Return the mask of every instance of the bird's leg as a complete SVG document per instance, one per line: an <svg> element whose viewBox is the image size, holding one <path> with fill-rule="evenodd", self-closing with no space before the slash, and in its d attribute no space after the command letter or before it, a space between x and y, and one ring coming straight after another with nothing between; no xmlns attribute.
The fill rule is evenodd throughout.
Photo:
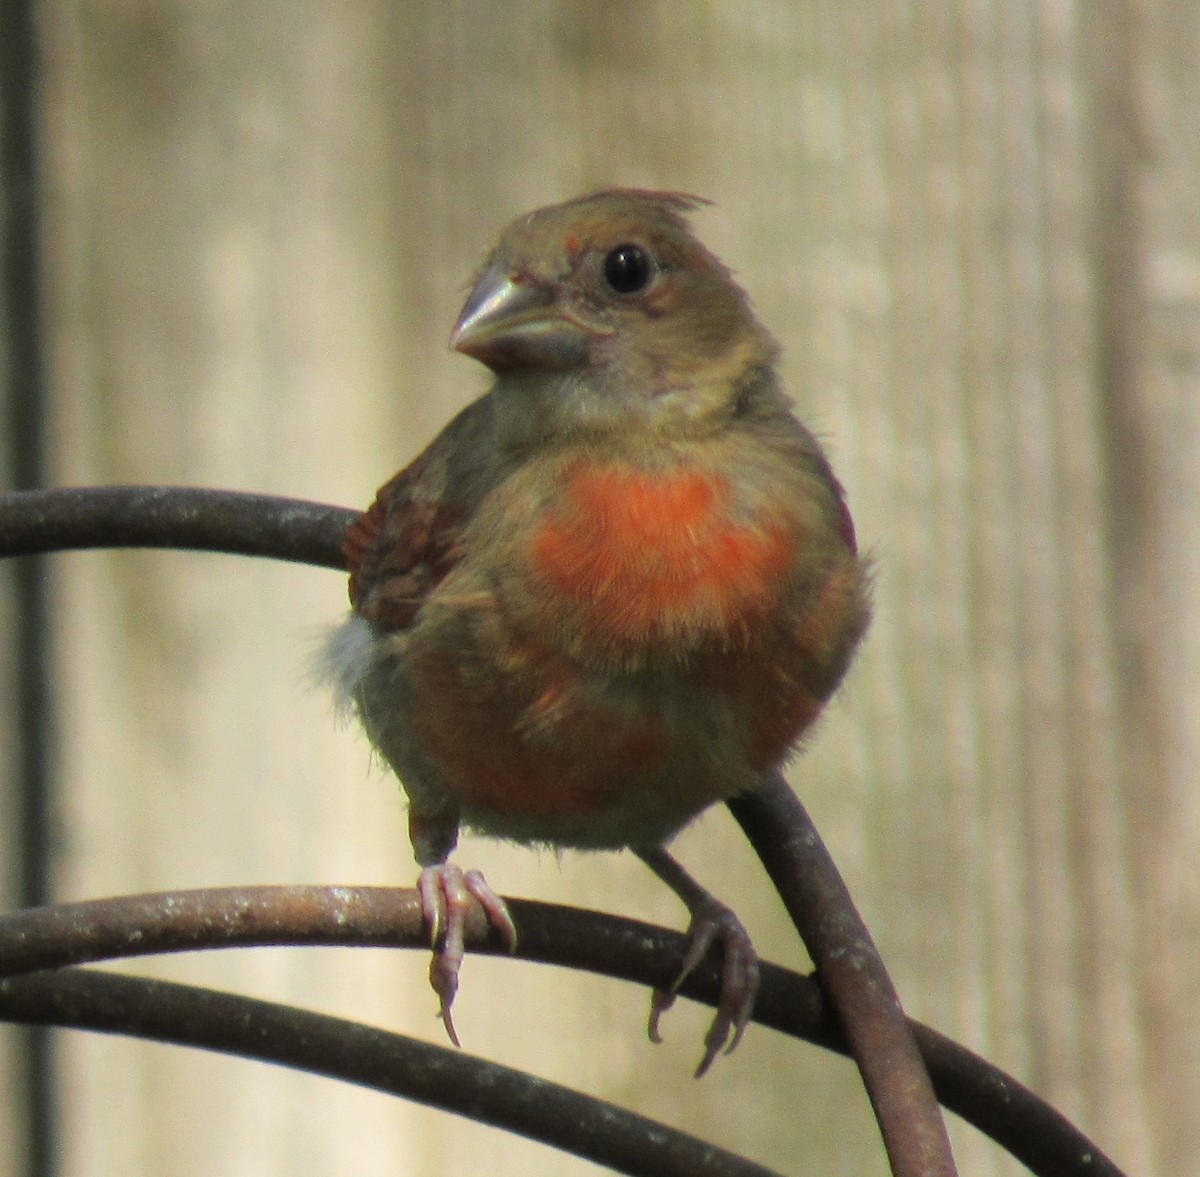
<svg viewBox="0 0 1200 1177"><path fill-rule="evenodd" d="M439 1014L452 1044L461 1045L452 1020L451 1010L458 987L458 978L465 951L465 924L473 899L480 904L488 920L502 935L510 952L516 949L517 935L506 903L489 885L481 872L475 870L465 871L446 860L457 841L457 816L419 814L410 808L409 831L416 858L421 867L418 886L424 918L430 929L433 956L430 969L430 982L439 1000Z"/></svg>
<svg viewBox="0 0 1200 1177"><path fill-rule="evenodd" d="M656 991L652 995L648 1034L653 1042L661 1042L658 1027L660 1017L673 1003L681 985L701 961L714 941L719 942L723 952L721 983L716 1015L705 1038L705 1053L695 1074L698 1078L707 1071L719 1053L728 1053L736 1047L752 1015L759 985L758 957L748 933L735 913L694 880L664 848L634 849L637 856L682 899L692 917L688 930L689 944L680 973L669 989Z"/></svg>

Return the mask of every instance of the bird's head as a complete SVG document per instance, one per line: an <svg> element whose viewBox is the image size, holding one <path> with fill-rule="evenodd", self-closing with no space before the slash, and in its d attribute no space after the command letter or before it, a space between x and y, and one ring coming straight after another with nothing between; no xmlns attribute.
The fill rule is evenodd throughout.
<svg viewBox="0 0 1200 1177"><path fill-rule="evenodd" d="M451 336L451 347L484 363L498 375L498 389L523 389L521 397L545 402L531 406L542 430L574 432L620 428L630 422L664 430L700 428L730 415L748 376L774 359L775 345L727 268L694 237L685 216L705 201L684 194L611 189L536 211L505 228L486 260Z"/></svg>

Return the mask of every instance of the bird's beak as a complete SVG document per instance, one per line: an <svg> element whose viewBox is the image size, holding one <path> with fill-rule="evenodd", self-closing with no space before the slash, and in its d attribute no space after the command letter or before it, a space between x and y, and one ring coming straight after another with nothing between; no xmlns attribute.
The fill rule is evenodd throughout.
<svg viewBox="0 0 1200 1177"><path fill-rule="evenodd" d="M588 334L581 325L565 315L557 305L553 288L513 272L505 265L495 264L484 272L465 304L451 335L450 347L497 370L520 367L567 368L580 363L587 357Z"/></svg>

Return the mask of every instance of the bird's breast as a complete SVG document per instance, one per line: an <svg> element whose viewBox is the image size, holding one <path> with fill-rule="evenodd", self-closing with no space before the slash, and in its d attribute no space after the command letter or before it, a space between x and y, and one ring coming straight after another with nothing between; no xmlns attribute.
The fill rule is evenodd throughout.
<svg viewBox="0 0 1200 1177"><path fill-rule="evenodd" d="M584 639L636 647L677 639L734 638L767 615L778 600L799 541L796 527L782 514L753 514L740 509L729 478L713 470L689 465L651 471L581 459L563 471L562 492L532 531L529 541L533 574L547 598L570 607Z"/></svg>
<svg viewBox="0 0 1200 1177"><path fill-rule="evenodd" d="M593 847L662 841L708 805L743 790L784 759L838 683L865 619L861 569L831 524L823 527L820 503L786 464L756 457L735 463L726 447L711 464L673 462L650 467L574 455L557 467L542 466L504 486L463 543L469 555L429 599L401 654L412 710L401 726L434 753L442 787L452 794L467 826L516 840Z"/></svg>

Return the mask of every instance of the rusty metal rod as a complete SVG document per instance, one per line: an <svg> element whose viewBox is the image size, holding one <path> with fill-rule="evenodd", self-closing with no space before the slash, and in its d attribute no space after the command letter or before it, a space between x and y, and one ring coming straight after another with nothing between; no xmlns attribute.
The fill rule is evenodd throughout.
<svg viewBox="0 0 1200 1177"><path fill-rule="evenodd" d="M0 1016L13 1021L98 1030L207 1049L310 1071L403 1097L518 1133L633 1177L777 1177L777 1173L699 1139L567 1087L449 1049L341 1019L268 1002L189 986L77 968L0 980Z"/></svg>
<svg viewBox="0 0 1200 1177"><path fill-rule="evenodd" d="M416 891L375 887L271 886L183 891L97 900L32 909L0 917L0 977L57 966L170 952L227 947L301 945L429 948ZM1122 1177L1120 1169L1052 1107L990 1063L929 1028L912 1021L911 1027L943 1104L997 1142L1039 1177ZM510 905L519 934L518 958L586 970L649 986L672 982L687 941L682 933L598 912L511 898ZM845 1035L820 985L813 979L764 962L755 1020L763 1025L841 1053L849 1053ZM719 994L720 964L715 953L697 969L681 989L685 997L713 1005ZM508 957L508 950L479 910L468 918L467 942L471 950Z"/></svg>
<svg viewBox="0 0 1200 1177"><path fill-rule="evenodd" d="M836 867L805 810L781 774L776 772L756 792L729 801L729 807L758 853L803 940L842 1025L876 1115L895 1177L957 1177L951 1146L933 1085L884 963Z"/></svg>

